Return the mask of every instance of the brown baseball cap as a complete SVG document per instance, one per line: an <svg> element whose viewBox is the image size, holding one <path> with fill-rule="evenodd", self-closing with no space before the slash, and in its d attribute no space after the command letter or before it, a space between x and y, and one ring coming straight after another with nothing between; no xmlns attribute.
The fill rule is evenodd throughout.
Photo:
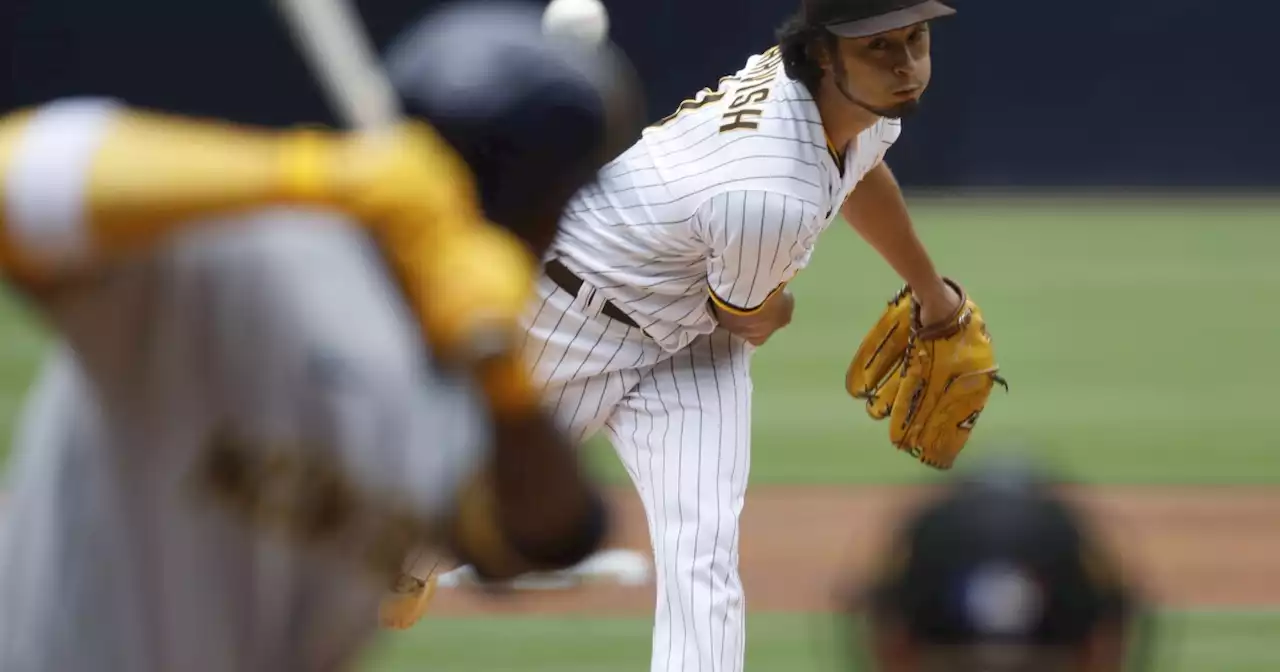
<svg viewBox="0 0 1280 672"><path fill-rule="evenodd" d="M856 38L871 36L954 14L955 10L937 0L804 0L805 18L809 24L822 27L839 37Z"/></svg>

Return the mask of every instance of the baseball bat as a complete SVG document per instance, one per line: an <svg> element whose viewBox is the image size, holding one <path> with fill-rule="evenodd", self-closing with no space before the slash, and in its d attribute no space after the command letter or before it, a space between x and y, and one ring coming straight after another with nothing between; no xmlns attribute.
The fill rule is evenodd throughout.
<svg viewBox="0 0 1280 672"><path fill-rule="evenodd" d="M349 0L276 0L276 4L299 50L322 87L332 108L344 124L359 130L376 130L393 124L402 117L399 99L374 49L357 11Z"/></svg>
<svg viewBox="0 0 1280 672"><path fill-rule="evenodd" d="M325 93L334 112L345 125L360 131L376 131L394 124L403 118L403 113L398 96L385 71L357 11L349 0L276 0L276 4L297 46ZM421 546L406 561L405 574L425 581L438 568L440 559Z"/></svg>

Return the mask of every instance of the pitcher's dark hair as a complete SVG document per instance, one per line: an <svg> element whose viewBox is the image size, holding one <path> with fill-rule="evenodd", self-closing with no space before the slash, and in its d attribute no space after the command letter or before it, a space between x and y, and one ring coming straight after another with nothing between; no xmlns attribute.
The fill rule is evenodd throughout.
<svg viewBox="0 0 1280 672"><path fill-rule="evenodd" d="M825 72L816 57L820 52L834 53L837 39L835 35L819 26L812 26L806 22L803 11L798 11L786 20L777 30L776 35L785 71L788 77L804 84L812 93L816 94Z"/></svg>

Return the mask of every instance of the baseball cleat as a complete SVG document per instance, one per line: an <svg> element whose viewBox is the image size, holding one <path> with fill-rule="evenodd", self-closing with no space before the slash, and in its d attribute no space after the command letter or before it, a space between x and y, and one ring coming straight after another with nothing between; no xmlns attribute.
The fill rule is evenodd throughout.
<svg viewBox="0 0 1280 672"><path fill-rule="evenodd" d="M633 586L646 585L652 578L652 564L642 552L625 549L612 549L599 552L571 568L553 572L533 572L501 585L506 588L522 590L567 590L590 584ZM471 566L462 566L439 575L439 586L446 588L454 588L479 585L479 579Z"/></svg>
<svg viewBox="0 0 1280 672"><path fill-rule="evenodd" d="M379 608L379 621L382 628L400 630L407 629L419 621L425 614L438 586L439 580L435 574L425 580L404 574L399 580L394 588L383 598Z"/></svg>

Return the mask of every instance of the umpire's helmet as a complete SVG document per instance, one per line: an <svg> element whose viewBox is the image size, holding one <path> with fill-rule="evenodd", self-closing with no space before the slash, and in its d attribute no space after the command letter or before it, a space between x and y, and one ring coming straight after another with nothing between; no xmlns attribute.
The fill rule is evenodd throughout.
<svg viewBox="0 0 1280 672"><path fill-rule="evenodd" d="M1002 461L985 464L915 512L898 531L888 558L869 588L856 597L855 611L865 617L875 669L920 672L1034 672L1118 671L1125 668L1126 658L1145 659L1146 619L1140 616L1134 588L1125 582L1116 562L1104 550L1073 507L1054 492L1047 477L1023 463Z"/></svg>
<svg viewBox="0 0 1280 672"><path fill-rule="evenodd" d="M387 52L388 70L408 112L431 123L461 154L475 174L487 215L496 223L513 229L541 253L554 231L560 214L572 194L592 179L599 168L639 136L644 109L637 80L621 53L610 44L586 45L543 34L541 3L505 2L455 3L430 13L396 39Z"/></svg>

